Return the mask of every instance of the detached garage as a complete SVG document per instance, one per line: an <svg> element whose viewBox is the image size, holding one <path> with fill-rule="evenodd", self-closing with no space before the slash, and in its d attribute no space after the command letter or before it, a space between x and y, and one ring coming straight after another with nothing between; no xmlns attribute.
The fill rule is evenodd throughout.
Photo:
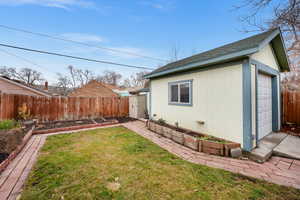
<svg viewBox="0 0 300 200"><path fill-rule="evenodd" d="M163 66L146 75L145 78L150 79L150 96L149 115L153 120L163 119L170 124L176 124L183 128L225 139L241 144L244 150L249 151L257 145L259 140L271 133L280 129L280 117L281 113L280 102L280 72L290 70L286 53L280 30L274 29L269 31L202 53Z"/></svg>

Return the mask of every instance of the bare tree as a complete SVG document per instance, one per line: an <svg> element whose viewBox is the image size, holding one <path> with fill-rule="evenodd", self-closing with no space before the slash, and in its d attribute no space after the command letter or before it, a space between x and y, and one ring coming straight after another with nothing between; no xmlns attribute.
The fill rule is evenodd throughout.
<svg viewBox="0 0 300 200"><path fill-rule="evenodd" d="M123 82L122 86L126 88L132 87L131 82L129 78L126 78Z"/></svg>
<svg viewBox="0 0 300 200"><path fill-rule="evenodd" d="M263 31L275 28L280 27L283 33L289 56L294 69L299 64L300 58L300 0L283 0L279 1L275 0L245 0L243 5L236 6L236 8L241 9L246 8L248 11L246 16L242 16L241 19L248 27L243 30L247 32L252 31ZM267 8L273 12L271 17L264 15Z"/></svg>
<svg viewBox="0 0 300 200"><path fill-rule="evenodd" d="M13 77L11 75L10 68L8 68L5 66L1 67L0 68L0 74L1 76L5 76L9 78Z"/></svg>
<svg viewBox="0 0 300 200"><path fill-rule="evenodd" d="M57 86L61 89L62 93L62 95L68 95L68 93L72 87L72 82L69 76L64 75L59 73L57 73L57 77L58 75L56 86Z"/></svg>
<svg viewBox="0 0 300 200"><path fill-rule="evenodd" d="M147 80L145 78L144 80L144 75L145 75L149 72L143 71L139 72L138 72L132 75L128 78L124 80L123 85L126 87L144 87L145 84Z"/></svg>
<svg viewBox="0 0 300 200"><path fill-rule="evenodd" d="M96 79L101 82L108 84L115 85L119 85L120 81L122 77L122 75L114 71L110 71L108 70L103 72L103 75L98 75Z"/></svg>
<svg viewBox="0 0 300 200"><path fill-rule="evenodd" d="M67 69L68 69L70 76L71 83L73 88L76 88L77 86L76 79L78 78L76 76L77 72L76 74L76 69L71 65L69 65Z"/></svg>
<svg viewBox="0 0 300 200"><path fill-rule="evenodd" d="M71 65L67 67L69 75L68 77L70 81L72 89L73 88L74 88L82 86L86 84L90 81L96 78L93 72L89 70L85 70L77 68Z"/></svg>
<svg viewBox="0 0 300 200"><path fill-rule="evenodd" d="M75 72L76 72L76 77L77 81L79 81L80 86L82 86L86 84L90 81L94 79L95 79L94 73L92 71L88 70L77 69Z"/></svg>
<svg viewBox="0 0 300 200"><path fill-rule="evenodd" d="M0 74L7 77L21 81L22 81L29 85L34 85L43 81L44 81L44 78L42 77L42 73L32 69L28 68L22 68L19 70L18 70L15 68L11 67L9 68L5 67L1 67L0 70Z"/></svg>

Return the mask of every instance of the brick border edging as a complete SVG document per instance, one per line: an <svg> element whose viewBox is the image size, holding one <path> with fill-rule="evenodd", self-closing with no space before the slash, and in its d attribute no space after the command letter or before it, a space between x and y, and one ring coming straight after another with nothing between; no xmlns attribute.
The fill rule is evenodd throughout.
<svg viewBox="0 0 300 200"><path fill-rule="evenodd" d="M112 120L114 121L105 122L97 124L90 124L74 126L58 128L43 130L41 130L33 131L32 135L42 134L57 133L55 132L70 131L77 130L89 128L93 128L105 126L110 125L114 125L120 123L116 120Z"/></svg>
<svg viewBox="0 0 300 200"><path fill-rule="evenodd" d="M218 138L216 139L225 141L229 142L224 144L223 143L219 143L214 141L204 140L195 136L189 135L185 133L168 127L149 120L148 119L145 123L148 130L172 140L181 145L189 148L195 151L219 156L232 157L230 151L233 148L240 148L241 144L233 142Z"/></svg>
<svg viewBox="0 0 300 200"><path fill-rule="evenodd" d="M33 134L33 131L35 127L34 125L26 134L22 140L22 143L18 145L16 149L3 161L0 164L0 175L7 167L17 156L25 146Z"/></svg>
<svg viewBox="0 0 300 200"><path fill-rule="evenodd" d="M95 128L105 126L118 124L119 122L116 120L115 120L108 122L104 122L100 124L92 124L75 126L60 128L51 129L36 131L34 131L35 126L32 127L26 134L22 140L22 143L19 145L17 147L5 160L0 163L0 175L7 167L17 156L25 146L31 137L31 136L39 134L44 134L60 132L65 131L70 131L83 129L90 128Z"/></svg>

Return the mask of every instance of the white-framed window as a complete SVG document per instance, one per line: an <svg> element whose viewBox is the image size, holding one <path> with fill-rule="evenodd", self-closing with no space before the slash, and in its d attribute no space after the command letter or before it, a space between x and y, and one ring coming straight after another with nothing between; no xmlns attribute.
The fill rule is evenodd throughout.
<svg viewBox="0 0 300 200"><path fill-rule="evenodd" d="M170 82L169 85L169 104L174 105L184 105L191 106L192 104L192 80L186 80L184 81Z"/></svg>

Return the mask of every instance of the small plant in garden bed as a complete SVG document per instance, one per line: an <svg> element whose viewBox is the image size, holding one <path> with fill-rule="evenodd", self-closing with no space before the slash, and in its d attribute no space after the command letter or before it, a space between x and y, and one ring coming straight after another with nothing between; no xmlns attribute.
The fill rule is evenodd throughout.
<svg viewBox="0 0 300 200"><path fill-rule="evenodd" d="M147 125L150 130L170 139L180 144L190 148L196 151L223 156L230 156L230 150L233 148L240 148L240 144L228 141L208 135L206 135L178 127L178 123L175 123L176 127L168 124L164 120L160 119L157 121L152 120L148 121Z"/></svg>
<svg viewBox="0 0 300 200"><path fill-rule="evenodd" d="M15 128L20 127L20 124L14 120L2 120L4 121L0 121L0 130L9 130Z"/></svg>
<svg viewBox="0 0 300 200"><path fill-rule="evenodd" d="M161 118L157 120L157 123L161 125L165 125L166 123L167 122L163 119Z"/></svg>
<svg viewBox="0 0 300 200"><path fill-rule="evenodd" d="M203 134L195 132L190 130L184 129L180 127L179 126L178 122L175 123L175 127L174 125L171 125L165 122L167 121L161 118L157 120L149 120L149 121L154 123L171 129L176 131L190 135L195 137L204 136Z"/></svg>
<svg viewBox="0 0 300 200"><path fill-rule="evenodd" d="M222 144L225 144L230 143L224 140L218 139L212 136L202 136L204 137L199 137L200 141L201 140L209 141Z"/></svg>
<svg viewBox="0 0 300 200"><path fill-rule="evenodd" d="M4 121L0 121L0 163L6 159L17 147L17 146L21 144L24 136L25 136L26 132L26 131L22 126L22 129L20 123L14 120L2 120Z"/></svg>

